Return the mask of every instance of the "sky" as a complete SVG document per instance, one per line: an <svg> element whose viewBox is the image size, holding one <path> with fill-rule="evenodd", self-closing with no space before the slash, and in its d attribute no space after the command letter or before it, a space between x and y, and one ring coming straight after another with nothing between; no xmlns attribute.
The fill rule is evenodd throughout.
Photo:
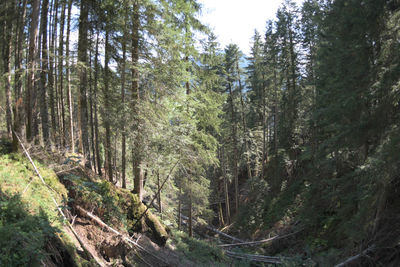
<svg viewBox="0 0 400 267"><path fill-rule="evenodd" d="M265 32L266 21L269 19L274 19L276 12L283 0L199 0L203 7L202 14L199 18L202 22L210 27L217 36L222 48L231 43L234 43L238 45L244 53L248 55L250 51L251 39L254 34L254 30L256 29L261 33ZM298 5L304 0L294 0Z"/></svg>

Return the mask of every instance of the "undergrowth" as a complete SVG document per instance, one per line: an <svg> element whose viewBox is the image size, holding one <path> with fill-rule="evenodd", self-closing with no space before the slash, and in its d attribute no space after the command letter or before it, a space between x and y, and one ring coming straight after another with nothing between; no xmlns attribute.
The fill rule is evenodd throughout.
<svg viewBox="0 0 400 267"><path fill-rule="evenodd" d="M0 192L0 266L29 266L37 266L44 257L46 252L44 250L47 240L54 236L59 229L50 225L49 218L41 208L37 215L33 215L27 212L28 209L27 204L22 202L19 195L8 197Z"/></svg>
<svg viewBox="0 0 400 267"><path fill-rule="evenodd" d="M196 262L197 266L209 266L211 262L213 266L229 266L228 259L224 254L222 249L211 243L193 238L191 238L185 233L181 231L173 231L173 235L174 237L172 242L176 247L178 251L183 253L190 261Z"/></svg>
<svg viewBox="0 0 400 267"><path fill-rule="evenodd" d="M35 161L36 165L45 181L52 190L43 185L30 163L23 155L15 153L9 154L9 142L1 140L0 145L0 266L41 266L49 262L62 266L91 266L88 262L79 256L69 236L65 231L63 222L51 197L53 196L60 205L65 205L67 198L67 190L59 181L54 171ZM62 259L59 258L62 253Z"/></svg>

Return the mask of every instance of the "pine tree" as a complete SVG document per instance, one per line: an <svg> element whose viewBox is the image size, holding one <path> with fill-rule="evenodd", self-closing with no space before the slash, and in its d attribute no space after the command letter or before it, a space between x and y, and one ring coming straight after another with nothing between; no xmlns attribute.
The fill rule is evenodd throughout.
<svg viewBox="0 0 400 267"><path fill-rule="evenodd" d="M238 146L237 125L238 124L236 103L237 95L237 90L235 90L234 83L236 79L237 75L237 66L236 62L239 58L238 54L240 53L239 49L237 45L231 44L225 50L225 64L226 85L229 95L229 109L230 115L231 137L231 143L233 156L232 165L233 178L235 191L234 195L235 199L235 212L238 212L239 206L239 183L238 179L239 150Z"/></svg>
<svg viewBox="0 0 400 267"><path fill-rule="evenodd" d="M265 66L263 51L263 43L260 34L256 30L253 39L253 45L251 51L251 56L248 58L249 64L247 68L249 93L248 94L250 102L249 121L249 126L252 130L252 153L255 154L255 176L260 175L260 160L261 162L261 177L264 177L265 161L267 157L266 122L267 107L266 103L265 90L266 77ZM262 144L260 145L259 139L262 139Z"/></svg>

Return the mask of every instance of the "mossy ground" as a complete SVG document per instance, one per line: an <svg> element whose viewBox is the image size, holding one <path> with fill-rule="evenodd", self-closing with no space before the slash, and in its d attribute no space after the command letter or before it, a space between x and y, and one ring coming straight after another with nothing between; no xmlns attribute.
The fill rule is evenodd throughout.
<svg viewBox="0 0 400 267"><path fill-rule="evenodd" d="M79 256L69 236L65 231L65 226L52 199L53 196L60 205L66 204L67 196L67 190L59 181L54 171L35 161L36 165L45 181L51 189L43 185L28 159L19 153L9 153L9 142L1 139L0 146L0 258L0 266L17 266L29 264L33 266L40 265L47 261L57 262L57 255L64 254L65 264L72 266L89 265L86 261Z"/></svg>

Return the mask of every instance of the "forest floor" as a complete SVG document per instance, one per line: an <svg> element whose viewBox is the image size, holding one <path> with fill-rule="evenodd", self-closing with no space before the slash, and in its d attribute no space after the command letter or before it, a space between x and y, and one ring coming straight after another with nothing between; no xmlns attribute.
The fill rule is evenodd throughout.
<svg viewBox="0 0 400 267"><path fill-rule="evenodd" d="M169 234L169 239L164 245L160 244L159 238L155 237L154 232L149 226L145 226L142 231L135 232L131 239L132 232L127 230L126 209L118 207L123 200L132 193L126 190L122 191L110 183L100 179L95 173L83 166L70 155L63 153L45 150L38 146L29 146L27 149L48 187L42 185L36 174L32 165L26 157L20 153L10 153L10 142L2 137L0 144L0 195L6 203L15 196L20 196L22 205L28 214L36 215L44 211L44 216L49 223L48 228L39 230L39 234L43 234L44 244L40 249L44 256L38 256L38 260L48 266L202 266L231 266L237 264L223 254L222 249L206 242L189 238L184 233L179 231ZM99 220L105 221L120 233L117 234L77 211L77 205L83 206ZM79 238L76 238L65 222L61 220L56 208L51 200L52 195L60 203L67 218ZM30 255L24 253L36 244L27 243L28 248L13 247L9 248L12 253L18 254L21 259ZM50 230L61 234L56 235L61 240L57 246L44 234ZM141 203L132 203L126 205L139 205L137 212L142 211ZM8 258L0 252L0 266L3 258ZM0 238L0 244L7 245L7 241ZM4 225L7 221L3 220L0 230ZM22 236L26 234L21 232Z"/></svg>

